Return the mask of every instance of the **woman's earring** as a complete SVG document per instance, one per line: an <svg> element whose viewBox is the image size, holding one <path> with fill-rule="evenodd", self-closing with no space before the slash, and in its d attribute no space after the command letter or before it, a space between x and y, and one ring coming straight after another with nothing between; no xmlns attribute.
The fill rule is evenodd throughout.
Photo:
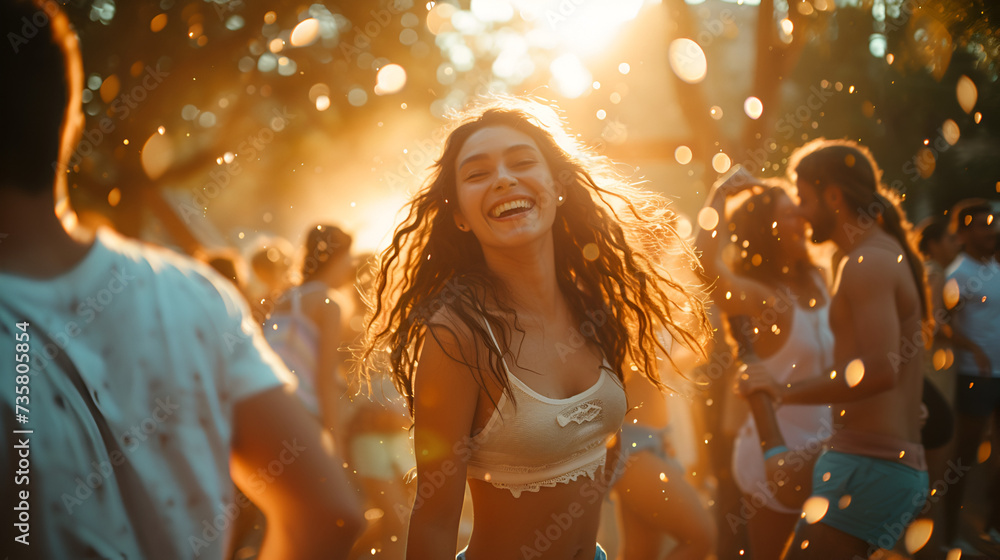
<svg viewBox="0 0 1000 560"><path fill-rule="evenodd" d="M468 231L468 227L466 224L462 223L461 223L456 226L462 231Z"/></svg>
<svg viewBox="0 0 1000 560"><path fill-rule="evenodd" d="M565 197L562 195L558 195L557 200L557 206L562 206L565 201Z"/></svg>

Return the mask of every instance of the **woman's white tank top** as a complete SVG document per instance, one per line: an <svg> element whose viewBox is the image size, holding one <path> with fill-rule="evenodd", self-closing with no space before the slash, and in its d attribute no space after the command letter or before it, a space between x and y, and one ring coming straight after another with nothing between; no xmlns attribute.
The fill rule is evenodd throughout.
<svg viewBox="0 0 1000 560"><path fill-rule="evenodd" d="M500 398L497 407L483 430L473 437L470 445L472 453L468 463L468 477L487 481L495 487L510 490L515 498L525 491L537 492L541 488L577 480L581 475L593 479L598 469L605 464L609 444L620 429L627 407L624 389L605 358L600 368L602 372L596 383L585 391L566 399L554 399L538 394L510 372L505 361L503 365L517 402L517 410L505 391ZM485 323L494 344L498 346L490 325Z"/></svg>

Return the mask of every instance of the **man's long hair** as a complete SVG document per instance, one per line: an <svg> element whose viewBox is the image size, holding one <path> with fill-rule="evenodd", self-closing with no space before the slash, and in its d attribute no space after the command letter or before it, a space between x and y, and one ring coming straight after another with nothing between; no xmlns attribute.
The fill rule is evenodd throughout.
<svg viewBox="0 0 1000 560"><path fill-rule="evenodd" d="M840 189L849 208L855 209L859 216L866 216L877 222L882 229L896 240L902 248L919 296L922 315L929 322L931 312L924 268L911 233L912 227L900 206L901 198L881 182L882 173L868 149L850 140L835 140L817 139L806 144L793 153L789 163L790 176L794 182L802 181L814 185L818 195L829 186L835 186Z"/></svg>

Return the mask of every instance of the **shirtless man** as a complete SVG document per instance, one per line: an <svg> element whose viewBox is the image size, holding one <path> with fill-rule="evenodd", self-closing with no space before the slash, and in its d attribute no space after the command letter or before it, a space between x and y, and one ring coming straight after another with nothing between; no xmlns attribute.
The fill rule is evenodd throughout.
<svg viewBox="0 0 1000 560"><path fill-rule="evenodd" d="M828 375L779 386L763 372L753 371L742 389L747 393L763 389L782 404L831 404L838 427L814 467L813 495L828 499L828 510L818 523L800 522L784 558L864 558L879 548L891 549L925 503L929 479L920 438L921 372L923 347L922 320L928 314L920 259L906 241L907 222L878 179L881 173L866 148L852 142L819 140L808 144L795 153L788 169L798 188L801 214L812 225L814 242L834 241L845 258L841 262L834 286L829 320L835 337L834 370Z"/></svg>

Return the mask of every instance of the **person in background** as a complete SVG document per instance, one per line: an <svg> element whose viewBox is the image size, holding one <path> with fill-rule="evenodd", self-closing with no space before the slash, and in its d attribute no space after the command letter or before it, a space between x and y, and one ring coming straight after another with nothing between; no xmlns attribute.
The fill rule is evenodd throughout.
<svg viewBox="0 0 1000 560"><path fill-rule="evenodd" d="M292 281L293 251L289 242L280 237L270 237L264 239L263 243L251 256L250 261L253 273L266 287L268 294L280 293L287 289Z"/></svg>
<svg viewBox="0 0 1000 560"><path fill-rule="evenodd" d="M945 271L948 267L960 253L961 247L957 234L950 229L950 220L946 216L927 219L918 229L918 249L924 257L924 265L934 313L934 317L939 317L944 309L943 292L946 279Z"/></svg>
<svg viewBox="0 0 1000 560"><path fill-rule="evenodd" d="M947 268L959 253L960 247L957 236L950 228L950 221L945 215L926 219L917 230L918 249L922 255L927 278L929 300L931 304L934 331L924 368L925 381L922 399L928 411L928 416L921 430L921 438L925 449L930 480L942 480L947 473L949 459L953 456L954 416L952 409L954 397L954 373L949 356L953 355L948 335L947 312L943 297ZM920 516L936 521L940 527L944 527L944 501L931 501L931 506ZM944 543L943 530L933 532L930 542L921 551L921 556L931 556Z"/></svg>
<svg viewBox="0 0 1000 560"><path fill-rule="evenodd" d="M224 278L228 280L247 298L247 286L245 270L245 263L239 253L233 250L224 250L209 251L201 254L196 253L195 258L207 264Z"/></svg>
<svg viewBox="0 0 1000 560"><path fill-rule="evenodd" d="M3 430L31 430L19 439L30 452L30 471L19 484L10 468L26 456L8 444L0 452L5 481L1 498L8 507L1 555L18 558L223 559L232 522L243 512L231 489L235 480L271 520L260 559L344 558L360 529L360 512L349 491L343 469L319 426L286 389L287 371L264 341L239 293L211 268L169 251L130 240L104 228L95 234L74 226L64 169L84 125L81 103L83 72L77 37L55 2L0 1L0 31L5 38L20 32L24 22L47 21L29 41L0 49L6 84L0 91L0 103L10 111L5 123L20 136L0 152L0 220L7 234L0 246L0 331L0 364L25 364L23 377L6 377L10 385L0 393ZM30 533L20 542L10 533L15 495L30 508ZM12 424L22 410L23 422Z"/></svg>
<svg viewBox="0 0 1000 560"><path fill-rule="evenodd" d="M669 424L670 413L666 396L657 385L630 369L625 374L626 397L630 407L621 431L623 469L613 488L617 515L620 558L630 560L663 557L665 536L669 536L674 543L666 557L671 560L691 560L704 559L712 553L717 539L717 531L714 521L697 490L687 479L684 466L677 460L672 440L673 426ZM683 383L674 367L689 371L696 366L697 357L680 346L674 348L670 337L664 330L660 337L672 359L661 361L661 378L679 386ZM686 281L697 284L700 280L694 270ZM677 227L677 220L661 223L664 229ZM653 258L664 258L668 255L652 253Z"/></svg>
<svg viewBox="0 0 1000 560"><path fill-rule="evenodd" d="M950 337L955 350L956 383L955 388L955 406L957 415L956 465L970 467L976 464L977 453L992 415L995 431L1000 431L1000 320L1000 266L995 258L997 229L995 216L988 202L978 199L960 201L953 209L951 227L957 234L963 250L947 269L944 301L949 310ZM968 477L963 475L945 496L946 510L945 538L953 545L961 535L962 504ZM1000 476L993 472L990 477L990 506L981 538L1000 544Z"/></svg>
<svg viewBox="0 0 1000 560"><path fill-rule="evenodd" d="M283 293L275 302L275 306L264 326L264 336L298 380L297 394L309 411L319 418L325 427L337 436L344 436L342 419L345 411L340 399L346 391L346 385L343 364L344 357L341 352L344 310L350 311L350 302L340 290L351 282L354 270L350 250L353 238L337 226L319 224L307 231L301 273L302 282Z"/></svg>
<svg viewBox="0 0 1000 560"><path fill-rule="evenodd" d="M255 319L262 325L273 311L279 298L292 286L297 283L293 269L293 249L288 241L280 237L266 237L260 243L260 247L252 253L249 260L254 281L248 282L248 292Z"/></svg>
<svg viewBox="0 0 1000 560"><path fill-rule="evenodd" d="M623 459L627 465L614 487L617 498L621 539L620 556L623 560L638 560L662 557L664 536L669 536L677 543L665 558L672 560L695 560L707 558L713 549L717 535L715 524L697 491L685 478L685 470L675 457L671 443L666 400L659 388L645 378L630 371L626 375L626 396L631 408L622 427Z"/></svg>
<svg viewBox="0 0 1000 560"><path fill-rule="evenodd" d="M741 169L712 187L705 204L718 218L718 226L700 231L696 244L704 251L702 260L707 278L718 278L714 286L715 304L727 317L748 318L733 336L744 338L746 356L754 356L758 366L779 384L815 379L825 374L833 363L833 337L828 324L830 298L822 275L810 259L804 222L794 202L783 187L768 185ZM771 434L759 425L765 420L748 414L735 440L732 461L732 473L747 502L757 508L751 516L727 523L731 529L746 524L752 558L771 560L779 558L800 517L801 507L806 498L816 453L809 454L808 448L819 449L819 442L830 435L832 421L829 407L819 404L780 407L775 414L779 434ZM789 453L799 461L782 470L783 480L767 467ZM725 203L740 194L749 195L728 218ZM726 250L732 258L726 261Z"/></svg>
<svg viewBox="0 0 1000 560"><path fill-rule="evenodd" d="M865 558L882 549L892 549L902 532L924 506L929 483L921 435L923 371L923 326L930 314L922 265L909 240L909 226L894 194L881 183L881 172L869 151L853 141L817 139L796 150L789 161L789 175L798 188L800 214L811 224L814 243L833 241L844 256L838 265L830 307L830 326L834 335L833 369L815 377L783 384L768 378L767 371L748 371L747 383L740 387L749 396L756 388L766 391L780 406L831 403L837 427L813 467L812 498L825 500L828 507L822 518L812 524L801 520L783 558Z"/></svg>

